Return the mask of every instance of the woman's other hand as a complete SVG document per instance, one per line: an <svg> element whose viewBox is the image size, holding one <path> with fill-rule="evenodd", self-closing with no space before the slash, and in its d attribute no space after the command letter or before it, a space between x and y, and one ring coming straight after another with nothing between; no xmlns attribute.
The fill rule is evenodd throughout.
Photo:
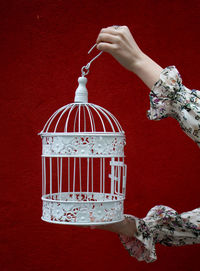
<svg viewBox="0 0 200 271"><path fill-rule="evenodd" d="M135 220L131 219L127 217L123 220L123 221L111 224L106 225L94 226L90 226L91 229L98 229L110 231L115 233L125 235L129 237L133 237L135 234L137 230L136 229L136 225Z"/></svg>

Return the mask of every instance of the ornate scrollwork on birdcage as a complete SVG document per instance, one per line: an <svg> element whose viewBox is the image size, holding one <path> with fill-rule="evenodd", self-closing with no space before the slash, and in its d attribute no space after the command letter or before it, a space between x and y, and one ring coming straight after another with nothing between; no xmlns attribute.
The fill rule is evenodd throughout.
<svg viewBox="0 0 200 271"><path fill-rule="evenodd" d="M81 135L79 136L75 135L69 136L71 135L65 136L43 136L42 142L43 146L43 150L42 154L45 156L67 156L88 157L97 155L98 156L106 156L104 157L115 156L120 157L124 156L125 137L122 134L118 136L114 135L98 136L100 135L89 135L85 136Z"/></svg>
<svg viewBox="0 0 200 271"><path fill-rule="evenodd" d="M43 197L43 215L42 219L49 222L64 224L83 224L87 223L98 224L104 224L104 222L112 222L119 221L123 219L123 205L122 196L115 196L115 201L111 195L107 195L107 201L105 201L105 194L94 193L90 193L90 195L85 195L88 201L83 202L80 200L81 194L78 201L75 197L73 202L67 202L70 201L70 193L62 193L62 201L56 200L60 195L53 195L52 200L47 198L51 196ZM71 193L71 198L75 195Z"/></svg>

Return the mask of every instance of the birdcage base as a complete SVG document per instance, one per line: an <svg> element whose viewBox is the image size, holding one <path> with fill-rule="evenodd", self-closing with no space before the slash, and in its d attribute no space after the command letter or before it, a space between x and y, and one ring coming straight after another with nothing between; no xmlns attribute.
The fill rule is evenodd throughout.
<svg viewBox="0 0 200 271"><path fill-rule="evenodd" d="M42 220L47 222L60 224L79 225L101 225L114 223L122 221L124 218L123 211L124 195L115 195L100 193L84 192L74 193L66 192L61 193L57 193L45 195L42 197L43 203L43 209Z"/></svg>

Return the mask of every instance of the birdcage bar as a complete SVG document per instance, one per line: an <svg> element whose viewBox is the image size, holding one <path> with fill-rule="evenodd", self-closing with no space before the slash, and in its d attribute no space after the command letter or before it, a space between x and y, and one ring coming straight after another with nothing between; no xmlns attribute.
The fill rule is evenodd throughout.
<svg viewBox="0 0 200 271"><path fill-rule="evenodd" d="M127 171L127 167L128 166L124 165L123 170L124 170L123 175L123 186L122 191L125 199L126 191L126 179Z"/></svg>
<svg viewBox="0 0 200 271"><path fill-rule="evenodd" d="M44 177L43 181L44 179L43 188L44 188L43 193L46 194L46 164L45 160L46 162L45 157L43 157L43 179Z"/></svg>
<svg viewBox="0 0 200 271"><path fill-rule="evenodd" d="M52 199L52 159L50 156L49 161L50 175L50 195Z"/></svg>
<svg viewBox="0 0 200 271"><path fill-rule="evenodd" d="M118 165L116 167L116 172L117 170L116 175L116 182L115 180L116 187L117 189L117 183L118 185L118 190L114 192L119 194L120 192L120 172L121 168L120 170L119 157L118 159Z"/></svg>
<svg viewBox="0 0 200 271"><path fill-rule="evenodd" d="M114 193L117 193L116 187L117 181L117 167L114 167Z"/></svg>
<svg viewBox="0 0 200 271"><path fill-rule="evenodd" d="M76 130L76 124L78 112L78 106L75 114L74 123L73 131L75 132Z"/></svg>
<svg viewBox="0 0 200 271"><path fill-rule="evenodd" d="M41 161L42 159L42 197L44 194L44 157L42 157Z"/></svg>
<svg viewBox="0 0 200 271"><path fill-rule="evenodd" d="M119 156L118 158L118 165L116 169L117 169L117 176L116 180L118 183L118 191L115 191L116 195L117 193L120 194L120 188L121 174L121 167L119 159Z"/></svg>
<svg viewBox="0 0 200 271"><path fill-rule="evenodd" d="M59 164L59 156L57 159L57 182L58 192L59 194L59 190L60 184L59 186L60 177Z"/></svg>
<svg viewBox="0 0 200 271"><path fill-rule="evenodd" d="M68 156L68 192L70 192L70 159Z"/></svg>
<svg viewBox="0 0 200 271"><path fill-rule="evenodd" d="M120 194L120 190L121 180L121 167L122 166L118 165L118 194ZM119 162L119 156L118 158L118 164Z"/></svg>
<svg viewBox="0 0 200 271"><path fill-rule="evenodd" d="M79 131L78 129L79 133L81 130L81 126L80 122L81 118L80 120L81 114L81 106L79 104Z"/></svg>
<svg viewBox="0 0 200 271"><path fill-rule="evenodd" d="M91 183L92 185L91 190L93 193L93 158L91 158Z"/></svg>
<svg viewBox="0 0 200 271"><path fill-rule="evenodd" d="M84 120L84 132L86 132L86 119L85 106L83 106L83 110Z"/></svg>
<svg viewBox="0 0 200 271"><path fill-rule="evenodd" d="M81 158L79 158L79 173L80 187L80 192L82 192L82 183L81 180L82 182L81 177Z"/></svg>
<svg viewBox="0 0 200 271"><path fill-rule="evenodd" d="M111 163L112 161L113 163L114 162L114 158L111 158L111 162L110 162L111 166L111 194L114 194L114 168Z"/></svg>
<svg viewBox="0 0 200 271"><path fill-rule="evenodd" d="M100 158L100 193L102 193L102 158Z"/></svg>
<svg viewBox="0 0 200 271"><path fill-rule="evenodd" d="M44 194L46 194L46 159L45 157L43 161L44 163Z"/></svg>
<svg viewBox="0 0 200 271"><path fill-rule="evenodd" d="M92 125L91 128L93 127L93 132L97 131L96 130L95 124L94 117L90 108L86 103L84 107L86 107L89 115L90 121Z"/></svg>
<svg viewBox="0 0 200 271"><path fill-rule="evenodd" d="M73 109L76 105L77 104L73 104L69 111L69 113L68 113L65 125L65 130L64 128L65 132L67 132L68 124L70 115Z"/></svg>
<svg viewBox="0 0 200 271"><path fill-rule="evenodd" d="M96 131L96 129L93 113L92 115L92 111L89 106L88 109L91 113L91 115L93 123L94 131Z"/></svg>
<svg viewBox="0 0 200 271"><path fill-rule="evenodd" d="M88 157L87 159L87 194L89 191L89 171L90 173L89 169L90 165L89 161L90 161Z"/></svg>
<svg viewBox="0 0 200 271"><path fill-rule="evenodd" d="M74 195L75 189L75 185L76 171L76 158L74 158L74 167L73 180L73 197Z"/></svg>
<svg viewBox="0 0 200 271"><path fill-rule="evenodd" d="M61 156L60 161L60 190L59 188L60 196L60 200L61 200L62 186L62 159L63 159Z"/></svg>
<svg viewBox="0 0 200 271"><path fill-rule="evenodd" d="M105 193L105 158L103 158L103 193Z"/></svg>
<svg viewBox="0 0 200 271"><path fill-rule="evenodd" d="M103 131L106 132L106 130L103 120L101 116L95 107L91 104L91 108L92 107L99 117L101 121L103 127Z"/></svg>
<svg viewBox="0 0 200 271"><path fill-rule="evenodd" d="M91 112L88 106L87 105L86 103L85 105L86 109L87 109L90 121L91 128L91 132L94 132L96 129L95 130L94 125Z"/></svg>

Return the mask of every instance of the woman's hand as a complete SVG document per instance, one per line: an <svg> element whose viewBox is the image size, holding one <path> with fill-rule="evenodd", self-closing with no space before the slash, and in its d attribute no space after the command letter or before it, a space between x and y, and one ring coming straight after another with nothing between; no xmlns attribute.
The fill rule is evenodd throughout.
<svg viewBox="0 0 200 271"><path fill-rule="evenodd" d="M103 28L100 32L97 39L97 49L103 51L110 53L119 63L127 69L134 72L135 66L137 66L137 63L142 59L143 55L142 51L139 48L127 26L121 26L116 29L115 27L111 27Z"/></svg>
<svg viewBox="0 0 200 271"><path fill-rule="evenodd" d="M161 71L164 69L161 67L149 57L141 51L133 37L128 27L126 26L121 26L117 28L111 27L103 28L100 32L97 39L97 49L106 52L110 53L119 63L127 69L133 72L151 89L155 83L159 80Z"/></svg>
<svg viewBox="0 0 200 271"><path fill-rule="evenodd" d="M133 237L137 230L136 229L136 224L134 220L127 217L123 220L123 221L111 224L98 226L92 226L89 228L94 229L100 229L109 231L128 236L129 237Z"/></svg>

